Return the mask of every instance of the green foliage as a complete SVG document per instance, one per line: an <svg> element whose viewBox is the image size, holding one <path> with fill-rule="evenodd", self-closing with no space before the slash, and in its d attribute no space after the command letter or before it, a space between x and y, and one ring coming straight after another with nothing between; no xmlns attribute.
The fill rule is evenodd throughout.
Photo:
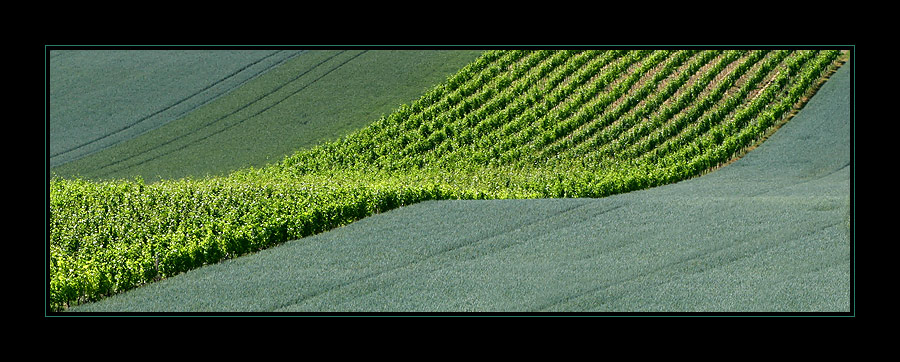
<svg viewBox="0 0 900 362"><path fill-rule="evenodd" d="M685 180L728 161L790 115L791 111L816 89L823 77L837 66L838 51L536 51L490 51L414 101L357 132L306 151L299 152L270 167L244 169L225 177L164 181L146 184L141 179L100 182L54 178L50 183L50 306L54 310L93 300L206 265L335 228L376 213L426 200L447 199L599 197Z"/></svg>

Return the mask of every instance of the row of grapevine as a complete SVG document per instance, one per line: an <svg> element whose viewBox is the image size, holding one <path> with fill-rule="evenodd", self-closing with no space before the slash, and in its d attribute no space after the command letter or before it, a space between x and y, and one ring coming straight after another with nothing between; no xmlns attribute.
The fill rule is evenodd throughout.
<svg viewBox="0 0 900 362"><path fill-rule="evenodd" d="M725 96L728 91L732 90L732 96L719 104L719 108L707 113L685 132L703 131L714 119L723 117L734 109L743 99L749 89L753 87L772 69L782 60L786 53L780 52L770 57L764 62L760 64L761 58L768 55L769 51L755 51L748 60L742 63L720 83L719 87L712 95L717 98ZM631 132L625 140L625 147L620 150L616 157L623 158L635 158L653 149L668 138L665 135L675 133L660 127L660 122L649 122ZM733 88L743 79L743 88L739 91L733 93Z"/></svg>
<svg viewBox="0 0 900 362"><path fill-rule="evenodd" d="M800 102L802 97L808 94L812 85L817 82L823 71L838 57L838 51L830 51L810 52L814 57L803 64L791 69L792 79L779 93L777 99L767 106L759 107L760 109L750 121L743 124L741 129L734 131L713 150L709 151L701 157L693 159L692 163L700 163L699 167L709 168L726 161L741 149L749 145L764 134L769 128L779 122Z"/></svg>
<svg viewBox="0 0 900 362"><path fill-rule="evenodd" d="M602 98L605 102L588 107L584 107L587 98L593 98L596 93L579 93L579 96L561 107L559 112L552 116L558 120L551 125L544 125L545 131L534 140L531 145L532 149L536 151L542 150L545 146L568 134L588 120L594 117L600 109L613 102L613 97L617 100L628 94L628 90L647 72L662 62L670 53L661 51L653 54L634 71L607 96ZM647 93L638 91L630 97L616 109L615 113L622 113Z"/></svg>
<svg viewBox="0 0 900 362"><path fill-rule="evenodd" d="M523 116L530 116L528 126L523 128L519 132L510 135L501 142L506 143L499 149L491 147L490 143L483 145L482 150L494 151L501 160L521 160L531 154L535 147L532 142L542 133L546 131L562 117L568 108L558 108L558 103L564 99L561 95L553 98L553 103L547 104L536 112ZM628 52L611 64L588 85L587 93L592 94L598 94L602 90L626 78L626 70L649 55L650 51L638 51L634 52ZM558 93L570 94L576 90L573 89L564 89ZM616 87L612 92L621 91L626 87ZM604 99L611 100L618 97L613 95ZM481 162L488 163L489 159Z"/></svg>
<svg viewBox="0 0 900 362"><path fill-rule="evenodd" d="M596 152L602 157L610 157L623 149L635 143L634 137L642 135L647 132L653 132L654 136L665 138L678 132L695 120L713 106L730 86L734 76L739 76L743 65L752 65L758 58L751 56L745 57L743 62L737 68L737 72L731 72L729 77L718 77L728 65L734 64L742 54L735 52L729 52L716 64L698 77L689 88L678 97L667 107L643 127L639 128L640 133L630 133L600 147ZM653 145L652 141L660 138L649 138L649 144ZM715 88L711 93L707 90ZM718 78L718 82L713 81Z"/></svg>
<svg viewBox="0 0 900 362"><path fill-rule="evenodd" d="M666 102L680 90L696 72L722 54L718 51L706 51L695 56L687 66L679 71L674 79L666 78L667 82L663 90L658 90L650 100L645 102L643 106L635 115L646 115L657 112L656 120L669 116L664 113L661 117L657 109ZM585 135L578 137L581 141L566 151L560 156L580 157L592 153L599 147L609 143L616 138L622 128L616 126L615 122L620 121L611 113L604 113L587 126ZM627 124L632 120L625 120L617 124ZM634 119L641 119L644 117L637 117Z"/></svg>
<svg viewBox="0 0 900 362"><path fill-rule="evenodd" d="M648 159L652 161L672 150L683 146L686 142L707 131L711 126L719 123L734 112L739 105L743 105L754 88L767 77L774 77L771 73L788 56L787 52L776 52L757 68L751 76L745 80L739 90L732 92L728 99L720 103L718 108L709 112L703 117L694 122L692 127L674 136L670 133L667 138L662 130L648 135L639 141L633 143L621 153L621 157Z"/></svg>
<svg viewBox="0 0 900 362"><path fill-rule="evenodd" d="M588 63L582 60L574 63L568 63L563 67L558 68L551 73L545 87L535 87L520 96L514 106L500 113L506 122L497 127L492 128L489 132L482 133L481 137L473 144L473 148L477 150L489 147L499 154L521 142L513 135L523 135L522 131L538 120L541 115L546 113L559 102L567 91L558 86L564 85L563 81L573 75L575 71L580 69L581 78L588 74L594 75L612 64L621 57L622 52L607 52ZM602 86L606 83L592 82L594 87Z"/></svg>
<svg viewBox="0 0 900 362"><path fill-rule="evenodd" d="M557 137L557 142L551 144L541 150L538 159L547 159L554 156L559 157L560 153L572 150L578 145L596 132L603 124L596 120L618 118L616 114L620 115L630 111L626 124L641 118L642 112L646 111L647 102L646 98L656 91L660 84L695 54L695 52L684 50L666 59L661 68L653 72L651 77L637 90L627 93L627 99L621 101L618 106L608 107L612 97L601 97L583 107L566 128L576 128L567 134L565 138ZM644 69L642 77L646 77L651 71ZM639 110L629 111L634 107Z"/></svg>

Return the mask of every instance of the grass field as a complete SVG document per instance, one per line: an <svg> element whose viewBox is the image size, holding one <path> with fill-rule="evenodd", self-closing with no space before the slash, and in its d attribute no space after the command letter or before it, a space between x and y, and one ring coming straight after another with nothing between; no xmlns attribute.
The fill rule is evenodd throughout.
<svg viewBox="0 0 900 362"><path fill-rule="evenodd" d="M637 206L611 205L610 196L689 179L731 160L789 118L840 62L838 51L680 51L505 51L487 52L409 105L405 105L358 132L290 156L278 164L242 170L223 177L145 183L141 181L99 182L51 179L50 304L53 309L122 292L139 285L341 226L371 215L427 200L450 199L565 198L602 197L582 206L597 215L618 215ZM349 285L355 274L382 275L409 260L411 256L453 256L484 237L449 233L434 245L373 245L377 254L352 254L357 245L336 242L346 256L322 260L337 271L338 286ZM682 240L680 249L654 254L652 244L632 244L631 253L647 253L648 259L636 256L634 270L643 270L640 261L658 260L661 271L690 255L691 240ZM558 222L591 225L592 221L577 213L572 220L550 218L553 239L586 241L573 227L565 229L576 239L562 237L552 226ZM642 212L631 216L649 216L632 228L614 229L624 243L653 232L632 234L657 219ZM504 310L517 308L498 296L483 298L470 310ZM287 273L285 283L319 283L321 291L335 291L331 279L294 278ZM593 254L574 245L568 253L563 245L545 251L565 255L559 262ZM463 305L412 304L408 309L467 310ZM227 305L240 309L243 302L225 299L226 307L199 303L196 310L228 310ZM527 207L561 207L561 215L577 206L536 202ZM420 228L446 231L437 215ZM528 310L555 310L558 302L529 304ZM474 234L495 232L490 223L471 229ZM580 301L561 310L595 309ZM288 304L285 310L317 310L308 305ZM842 211L829 200L815 207ZM317 293L313 290L286 288L285 293ZM450 304L472 296L451 294ZM470 278L494 264L471 269ZM398 231L398 237L411 232L410 243L420 231ZM317 245L314 239L300 239L300 245ZM364 302L368 309L378 309L379 302ZM450 273L449 269L428 267L431 272ZM312 273L320 261L300 259L310 263ZM449 218L450 230L463 226ZM510 227L524 221L514 214ZM372 243L384 242L375 231ZM463 292L466 282L451 289ZM723 257L741 259L742 252ZM571 297L571 288L557 289ZM740 189L731 189L731 195L741 196ZM670 225L663 218L654 226ZM445 282L461 283L449 275ZM543 229L527 229L539 235ZM401 303L389 308L405 309ZM421 212L428 219L432 211Z"/></svg>

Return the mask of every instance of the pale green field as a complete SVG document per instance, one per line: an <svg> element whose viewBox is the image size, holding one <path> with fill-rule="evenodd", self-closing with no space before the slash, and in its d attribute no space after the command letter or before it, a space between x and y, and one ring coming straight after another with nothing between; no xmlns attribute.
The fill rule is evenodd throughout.
<svg viewBox="0 0 900 362"><path fill-rule="evenodd" d="M850 214L850 68L842 68L797 116L746 157L711 174L670 185L597 199L428 201L372 216L347 226L250 255L203 268L102 301L72 308L73 312L127 313L131 312L292 313L474 313L524 315L551 313L599 314L746 313L753 315L851 315L853 310Z"/></svg>

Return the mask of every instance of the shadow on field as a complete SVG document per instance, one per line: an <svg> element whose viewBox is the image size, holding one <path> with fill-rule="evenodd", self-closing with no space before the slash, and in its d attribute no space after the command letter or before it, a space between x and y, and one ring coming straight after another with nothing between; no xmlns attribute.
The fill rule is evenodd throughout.
<svg viewBox="0 0 900 362"><path fill-rule="evenodd" d="M820 89L803 110L764 143L738 161L707 175L668 186L596 199L563 199L423 202L369 217L344 227L247 256L202 268L95 303L70 308L70 312L247 312L254 313L277 312L513 312L670 312L851 313L851 216L850 66L844 66Z"/></svg>

